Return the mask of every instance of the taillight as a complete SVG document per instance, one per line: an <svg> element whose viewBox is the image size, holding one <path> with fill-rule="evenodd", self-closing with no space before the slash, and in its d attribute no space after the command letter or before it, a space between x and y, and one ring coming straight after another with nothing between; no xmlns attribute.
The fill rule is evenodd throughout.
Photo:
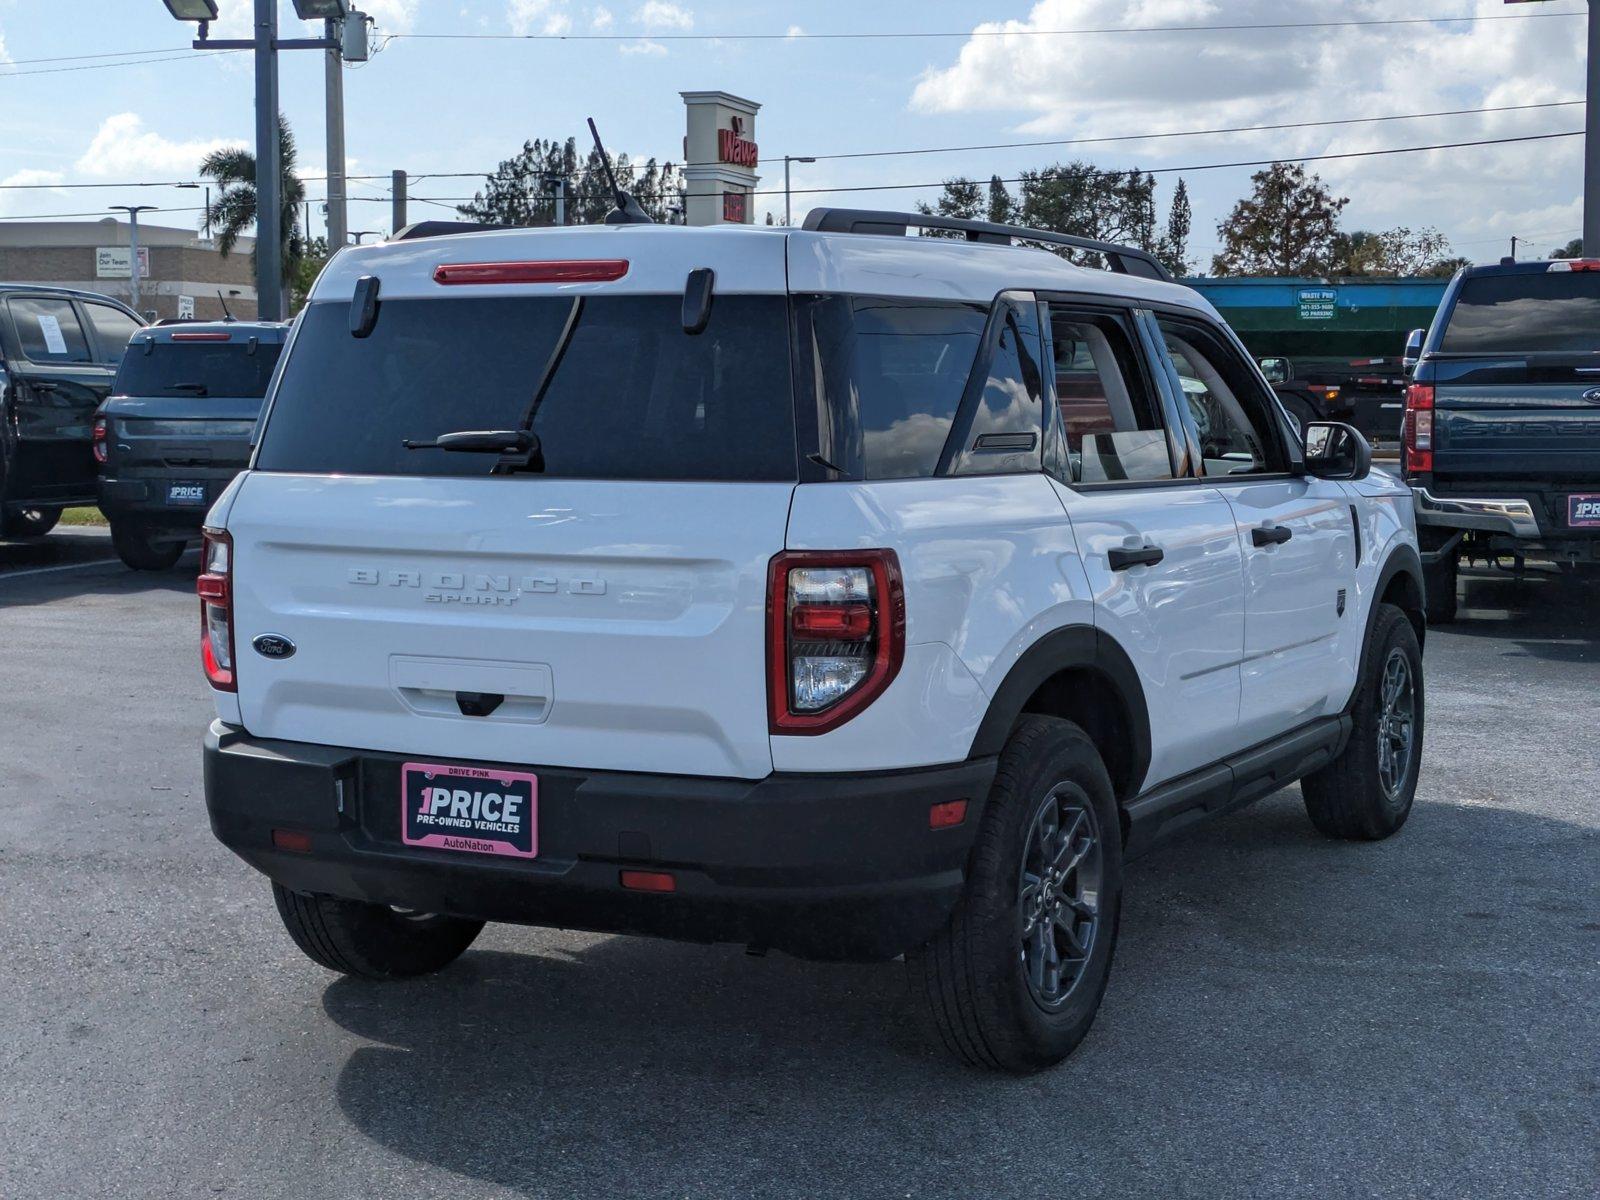
<svg viewBox="0 0 1600 1200"><path fill-rule="evenodd" d="M202 569L197 581L197 593L201 602L202 661L207 680L214 689L225 691L237 691L231 598L232 584L232 544L230 535L222 530L206 529L203 536Z"/></svg>
<svg viewBox="0 0 1600 1200"><path fill-rule="evenodd" d="M1434 387L1430 384L1411 383L1407 388L1405 400L1405 416L1403 430L1404 471L1408 474L1433 472Z"/></svg>
<svg viewBox="0 0 1600 1200"><path fill-rule="evenodd" d="M1591 272L1600 271L1600 259L1571 259L1552 262L1547 269L1547 272Z"/></svg>
<svg viewBox="0 0 1600 1200"><path fill-rule="evenodd" d="M872 702L892 681L903 661L905 637L904 595L897 556L890 549L840 552L783 552L771 561L768 592L768 646L769 724L773 734L819 734L838 727Z"/></svg>
<svg viewBox="0 0 1600 1200"><path fill-rule="evenodd" d="M92 452L95 461L100 464L106 464L108 456L107 448L108 428L108 420L103 417L97 417L94 421L92 429Z"/></svg>

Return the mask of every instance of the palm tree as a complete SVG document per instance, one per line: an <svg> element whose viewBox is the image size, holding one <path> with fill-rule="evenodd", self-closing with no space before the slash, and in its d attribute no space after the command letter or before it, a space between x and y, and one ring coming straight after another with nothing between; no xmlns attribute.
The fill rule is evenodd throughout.
<svg viewBox="0 0 1600 1200"><path fill-rule="evenodd" d="M257 207L255 180L256 160L254 153L244 149L229 148L207 154L200 165L200 174L214 180L220 189L205 214L201 227L210 226L216 233L220 255L227 256L234 249L240 236L255 223ZM305 187L295 173L297 154L293 134L281 113L278 118L281 212L280 218L282 274L286 285L294 279L306 251L298 216L305 198Z"/></svg>

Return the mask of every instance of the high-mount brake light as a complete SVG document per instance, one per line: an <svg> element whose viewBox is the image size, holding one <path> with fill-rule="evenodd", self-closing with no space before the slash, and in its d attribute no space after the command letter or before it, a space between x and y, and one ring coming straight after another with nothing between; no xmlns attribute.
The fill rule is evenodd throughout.
<svg viewBox="0 0 1600 1200"><path fill-rule="evenodd" d="M442 285L521 284L552 284L590 282L611 282L622 278L629 270L629 260L602 259L598 260L567 260L467 263L447 263L436 266L433 273L434 283Z"/></svg>
<svg viewBox="0 0 1600 1200"><path fill-rule="evenodd" d="M905 646L905 601L898 560L892 550L782 552L771 561L768 590L768 639L769 727L773 734L806 735L825 733L855 716L885 690L901 668Z"/></svg>
<svg viewBox="0 0 1600 1200"><path fill-rule="evenodd" d="M202 569L195 586L201 602L201 642L202 662L207 680L213 688L222 691L237 691L231 594L233 549L230 535L225 531L207 528L203 534Z"/></svg>
<svg viewBox="0 0 1600 1200"><path fill-rule="evenodd" d="M226 342L230 340L230 333L222 332L189 331L191 332L175 332L170 335L172 341L193 342Z"/></svg>
<svg viewBox="0 0 1600 1200"><path fill-rule="evenodd" d="M1404 461L1404 470L1407 475L1433 472L1434 386L1430 384L1412 383L1407 387L1402 441Z"/></svg>
<svg viewBox="0 0 1600 1200"><path fill-rule="evenodd" d="M108 460L107 440L108 436L108 420L103 417L95 417L92 429L92 455L97 464L106 464Z"/></svg>
<svg viewBox="0 0 1600 1200"><path fill-rule="evenodd" d="M1600 271L1600 259L1571 259L1552 262L1547 268L1548 272L1591 272Z"/></svg>

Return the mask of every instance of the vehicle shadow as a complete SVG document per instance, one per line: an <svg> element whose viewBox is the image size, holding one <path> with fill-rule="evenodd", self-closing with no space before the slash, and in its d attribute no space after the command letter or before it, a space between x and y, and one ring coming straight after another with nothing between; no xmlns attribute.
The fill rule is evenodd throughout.
<svg viewBox="0 0 1600 1200"><path fill-rule="evenodd" d="M1525 846L1550 880L1595 880L1592 830L1504 809L1424 803L1400 837L1373 846L1330 842L1313 833L1292 790L1132 866L1116 971L1096 1028L1068 1064L1025 1080L960 1068L924 1039L899 965L823 966L647 940L493 929L484 938L529 951L475 950L434 979L378 985L342 978L324 990L323 1009L338 1025L366 1040L338 1066L337 1101L353 1128L398 1155L525 1194L996 1194L1057 1194L1065 1177L1090 1194L1168 1191L1174 1160L1149 1148L1166 1126L1229 1154L1200 1151L1182 1192L1246 1191L1335 1159L1356 1165L1342 1183L1476 1172L1479 1185L1508 1168L1463 1133L1421 1147L1408 1128L1448 1128L1455 1105L1471 1105L1485 1070L1559 1093L1600 1028L1595 1017L1573 1019L1587 982L1547 971L1546 961L1580 963L1599 926L1593 902L1538 888L1491 913L1468 865L1490 844L1512 862ZM1546 1123L1550 1156L1574 1151L1558 1122ZM1372 1097L1383 1096L1385 1133L1373 1128Z"/></svg>
<svg viewBox="0 0 1600 1200"><path fill-rule="evenodd" d="M1462 573L1462 592L1457 621L1440 628L1445 632L1506 643L1500 655L1570 662L1594 661L1598 656L1595 643L1600 643L1600 579L1561 577L1547 572L1530 573L1520 581L1509 573L1489 569Z"/></svg>
<svg viewBox="0 0 1600 1200"><path fill-rule="evenodd" d="M135 572L117 561L107 538L69 540L54 537L31 543L0 543L0 608L37 605L90 594L123 595L168 591L192 594L199 565L198 545L192 548L168 571Z"/></svg>

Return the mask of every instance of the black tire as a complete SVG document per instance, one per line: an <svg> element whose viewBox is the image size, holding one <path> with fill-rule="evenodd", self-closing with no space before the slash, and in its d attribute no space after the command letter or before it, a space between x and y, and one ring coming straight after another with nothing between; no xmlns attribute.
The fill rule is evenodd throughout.
<svg viewBox="0 0 1600 1200"><path fill-rule="evenodd" d="M947 1050L969 1064L1022 1074L1051 1066L1065 1058L1083 1039L1093 1022L1109 977L1120 913L1122 852L1118 806L1103 761L1087 735L1074 723L1046 717L1026 716L1005 746L971 854L966 888L946 928L907 957L911 987ZM1055 846L1080 860L1060 876L1061 887L1045 894L1078 893L1059 921L1030 921L1030 897L1042 894L1026 885L1050 840L1036 837L1037 822L1053 805L1058 819ZM1030 964L1050 961L1043 938L1064 965L1059 949L1087 942L1086 952L1052 993L1043 971L1030 972ZM1096 843L1074 842L1073 830L1085 831Z"/></svg>
<svg viewBox="0 0 1600 1200"><path fill-rule="evenodd" d="M1425 612L1429 625L1440 625L1454 622L1457 616L1458 592L1459 553L1454 549L1438 561L1424 566Z"/></svg>
<svg viewBox="0 0 1600 1200"><path fill-rule="evenodd" d="M404 913L388 906L299 893L272 883L273 893L282 922L302 952L319 965L334 971L372 980L402 979L437 972L454 961L471 945L485 923L448 916Z"/></svg>
<svg viewBox="0 0 1600 1200"><path fill-rule="evenodd" d="M52 531L61 518L63 509L59 507L26 507L7 510L0 522L0 534L8 538L22 539L43 537Z"/></svg>
<svg viewBox="0 0 1600 1200"><path fill-rule="evenodd" d="M187 544L182 540L158 540L150 533L137 527L113 522L111 529L113 547L123 563L131 569L142 571L158 571L171 569L183 555Z"/></svg>
<svg viewBox="0 0 1600 1200"><path fill-rule="evenodd" d="M1379 840L1399 831L1410 813L1417 784L1425 721L1424 689L1420 647L1413 626L1400 608L1380 603L1364 648L1350 740L1337 760L1300 781L1305 805L1313 825L1328 837L1357 840ZM1385 713L1385 694L1396 660L1402 664L1410 695L1409 735L1402 748L1396 744L1398 723ZM1390 747L1389 768L1386 772L1380 739Z"/></svg>

